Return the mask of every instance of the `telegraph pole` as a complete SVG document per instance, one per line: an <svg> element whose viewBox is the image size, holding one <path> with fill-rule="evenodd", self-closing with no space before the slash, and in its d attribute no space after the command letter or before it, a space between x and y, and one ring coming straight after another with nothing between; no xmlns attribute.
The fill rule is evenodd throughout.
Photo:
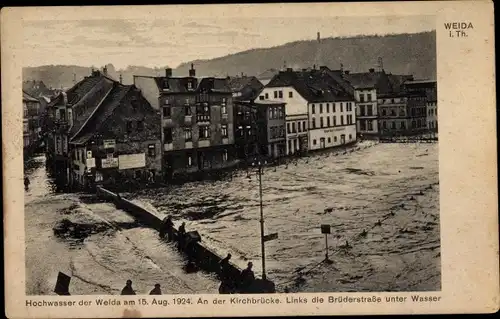
<svg viewBox="0 0 500 319"><path fill-rule="evenodd" d="M262 166L260 160L259 162L259 166L258 170L259 178L259 185L260 207L260 218L261 244L262 266L262 280L266 280L265 256L265 250L264 229L264 223L263 206L262 185Z"/></svg>

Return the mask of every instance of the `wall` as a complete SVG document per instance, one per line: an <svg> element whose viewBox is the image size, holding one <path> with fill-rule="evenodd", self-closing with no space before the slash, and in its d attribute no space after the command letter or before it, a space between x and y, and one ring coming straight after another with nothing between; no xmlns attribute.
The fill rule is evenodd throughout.
<svg viewBox="0 0 500 319"><path fill-rule="evenodd" d="M345 101L341 102L334 102L312 103L308 104L309 112L309 150L322 149L320 139L325 137L325 148L342 145L340 138L341 134L345 134L345 144L356 140L356 116L355 118L356 109L354 101ZM352 116L352 123L348 123L348 116ZM328 122L327 118L330 118L330 124L328 127ZM321 126L321 118L323 118L323 126ZM349 140L349 134L351 134L351 140ZM326 104L329 104L328 110ZM335 137L337 137L337 141L335 141ZM316 139L316 144L313 143ZM330 143L328 140L330 137Z"/></svg>
<svg viewBox="0 0 500 319"><path fill-rule="evenodd" d="M98 187L96 191L97 197L113 202L117 208L122 209L152 228L159 230L161 225L162 220L165 216L164 215L151 212L124 198L120 197L104 188ZM224 257L220 256L201 242L195 244L192 251L186 253L191 256L196 263L203 269L210 272L216 272L219 268L219 263ZM256 278L257 279L251 287L251 292L256 293L275 293L275 287L274 283ZM242 269L230 262L229 269L230 276L233 278L239 278ZM177 231L174 227L174 236L177 236Z"/></svg>
<svg viewBox="0 0 500 319"><path fill-rule="evenodd" d="M270 87L263 89L259 96L258 101L267 93L268 95L268 100L282 102L286 103L285 111L287 116L290 115L295 115L307 113L307 101L292 87ZM274 91L283 91L283 98L274 98ZM290 99L289 94L292 91L292 96Z"/></svg>
<svg viewBox="0 0 500 319"><path fill-rule="evenodd" d="M159 98L159 90L155 80L153 77L141 76L134 76L134 85L141 90L141 92L144 97L155 110L160 111Z"/></svg>
<svg viewBox="0 0 500 319"><path fill-rule="evenodd" d="M356 115L357 129L358 133L365 134L378 134L378 126L377 115L378 117L377 93L376 89L359 89L355 91L356 103ZM371 101L367 101L367 94L371 94ZM361 102L360 95L364 95L364 102ZM368 109L370 106L371 108L372 112L369 116ZM371 122L371 131L368 123L368 122ZM363 107L365 113L361 112Z"/></svg>

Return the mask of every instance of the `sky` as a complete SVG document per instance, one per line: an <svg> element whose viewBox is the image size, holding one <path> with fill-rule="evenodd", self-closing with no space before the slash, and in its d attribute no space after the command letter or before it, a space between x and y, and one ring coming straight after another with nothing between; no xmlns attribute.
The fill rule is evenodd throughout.
<svg viewBox="0 0 500 319"><path fill-rule="evenodd" d="M110 62L118 69L131 65L153 67L177 67L180 63L200 59L209 59L255 48L264 48L276 46L295 41L315 39L319 31L322 38L331 37L399 33L412 33L435 30L435 17L426 15L414 16L342 17L216 17L171 19L162 17L151 19L112 19L74 20L23 20L24 48L24 66L34 66L56 64L91 66L102 66Z"/></svg>

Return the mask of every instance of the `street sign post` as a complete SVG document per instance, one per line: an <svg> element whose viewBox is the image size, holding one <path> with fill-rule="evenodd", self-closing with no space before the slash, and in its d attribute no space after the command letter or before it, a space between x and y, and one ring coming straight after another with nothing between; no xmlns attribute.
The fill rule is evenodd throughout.
<svg viewBox="0 0 500 319"><path fill-rule="evenodd" d="M328 234L332 233L331 232L331 226L328 224L322 224L321 227L321 233L325 235L325 261L327 262L331 260L329 260L328 251Z"/></svg>

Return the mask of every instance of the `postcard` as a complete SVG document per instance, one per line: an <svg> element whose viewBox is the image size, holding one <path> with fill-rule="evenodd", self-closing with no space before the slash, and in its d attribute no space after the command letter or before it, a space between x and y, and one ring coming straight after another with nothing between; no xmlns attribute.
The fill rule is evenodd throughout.
<svg viewBox="0 0 500 319"><path fill-rule="evenodd" d="M2 129L6 314L12 318L72 318L396 314L463 313L491 313L499 310L499 280L493 3L486 1L428 1L420 2L251 4L72 7L14 7L2 9Z"/></svg>

